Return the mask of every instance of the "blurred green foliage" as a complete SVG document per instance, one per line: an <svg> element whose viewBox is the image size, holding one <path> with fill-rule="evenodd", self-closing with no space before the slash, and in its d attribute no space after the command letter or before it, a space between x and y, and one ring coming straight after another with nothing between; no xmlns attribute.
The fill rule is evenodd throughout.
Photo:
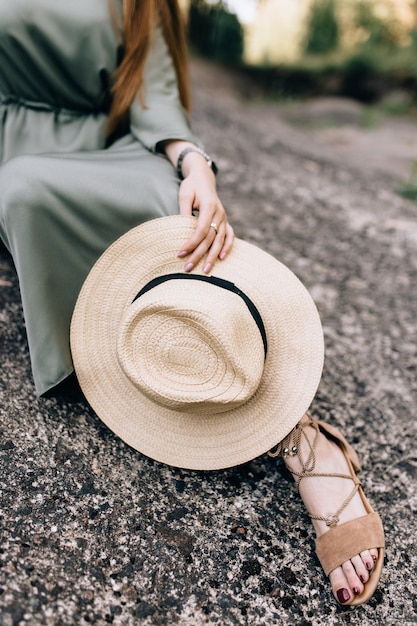
<svg viewBox="0 0 417 626"><path fill-rule="evenodd" d="M208 4L203 0L191 0L189 12L188 29L189 41L193 49L203 56L228 64L240 64L243 56L244 42L243 29L236 15L229 12L223 2L219 1L215 4Z"/></svg>
<svg viewBox="0 0 417 626"><path fill-rule="evenodd" d="M385 101L392 112L399 114L409 112L417 114L417 0L413 0L411 7L413 19L408 27L397 18L394 10L381 12L379 3L375 0L358 0L344 4L346 0L313 0L304 28L304 35L302 39L302 56L296 61L289 63L257 65L247 65L243 62L244 42L244 31L236 15L229 12L225 1L190 0L188 21L188 34L190 46L196 53L228 65L239 65L242 69L266 95L282 98L300 97L325 94L351 97L369 104L378 104ZM395 98L387 101L395 93Z"/></svg>
<svg viewBox="0 0 417 626"><path fill-rule="evenodd" d="M410 175L409 180L401 184L398 189L399 194L408 199L417 202L417 160L414 160L412 166Z"/></svg>
<svg viewBox="0 0 417 626"><path fill-rule="evenodd" d="M369 0L362 0L357 4L355 19L355 25L362 33L362 38L355 51L342 60L340 68L344 75L344 88L349 95L366 102L375 102L381 99L389 90L402 89L413 93L413 99L417 99L417 2L414 3L414 23L407 34L395 17L395 13L388 13L384 20L377 12L376 3Z"/></svg>
<svg viewBox="0 0 417 626"><path fill-rule="evenodd" d="M383 19L377 15L375 8L375 3L368 0L361 0L357 6L355 23L357 27L362 29L366 34L366 38L361 47L370 48L376 47L388 50L393 49L401 45L401 28L398 22L392 14L388 18Z"/></svg>
<svg viewBox="0 0 417 626"><path fill-rule="evenodd" d="M357 41L354 55L363 55L368 63L375 64L377 54L380 58L377 70L381 68L381 63L394 52L403 51L409 47L413 48L414 53L417 48L417 0L414 3L414 24L410 26L409 33L405 32L405 26L399 22L393 8L382 17L378 10L378 3L373 0L358 0L354 7L349 23L341 19L343 3L337 0L314 0L306 22L303 51L306 56L313 55L320 55L324 58L328 58L330 54L339 50L338 60L345 60L352 55L352 49L340 43L347 37Z"/></svg>
<svg viewBox="0 0 417 626"><path fill-rule="evenodd" d="M410 183L405 183L398 188L398 193L402 196L406 198L415 202L417 202L417 183L415 182L408 182Z"/></svg>
<svg viewBox="0 0 417 626"><path fill-rule="evenodd" d="M307 54L319 54L332 52L339 47L340 39L340 33L339 24L336 13L335 0L316 0L311 7L307 22L307 30L304 45L304 49Z"/></svg>
<svg viewBox="0 0 417 626"><path fill-rule="evenodd" d="M305 23L304 36L302 42L302 56L292 63L246 69L265 91L281 97L298 97L323 94L348 96L370 104L380 103L388 94L397 93L400 97L390 104L392 111L417 113L417 0L411 6L413 19L408 27L397 19L393 4L392 11L381 12L379 3L374 0L359 0L355 3L350 3L347 11L343 0L314 0Z"/></svg>

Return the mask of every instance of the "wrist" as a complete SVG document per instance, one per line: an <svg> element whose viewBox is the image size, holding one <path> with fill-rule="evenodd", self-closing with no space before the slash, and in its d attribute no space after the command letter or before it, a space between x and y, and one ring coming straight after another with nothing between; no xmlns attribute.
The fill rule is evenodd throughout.
<svg viewBox="0 0 417 626"><path fill-rule="evenodd" d="M188 146L178 155L177 166L177 172L180 179L184 179L194 167L208 166L210 168L214 175L216 175L218 170L216 165L209 155L201 149L196 146Z"/></svg>
<svg viewBox="0 0 417 626"><path fill-rule="evenodd" d="M183 180L193 175L200 175L212 177L215 181L215 175L212 169L208 165L207 160L201 155L197 153L189 153L183 163L181 169L181 175L177 169L178 177Z"/></svg>

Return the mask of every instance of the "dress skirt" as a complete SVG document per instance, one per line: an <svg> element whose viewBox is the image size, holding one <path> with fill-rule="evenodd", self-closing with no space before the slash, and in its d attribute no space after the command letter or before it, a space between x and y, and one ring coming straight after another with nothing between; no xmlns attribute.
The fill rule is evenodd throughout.
<svg viewBox="0 0 417 626"><path fill-rule="evenodd" d="M69 331L72 314L80 288L95 261L114 240L133 227L145 221L178 212L178 176L168 159L155 150L158 142L168 139L183 139L198 143L190 128L187 116L180 105L174 69L161 33L156 31L145 75L145 110L136 100L131 108L130 129L120 138L107 147L105 133L106 112L100 109L110 76L116 65L119 43L109 16L106 2L101 0L76 0L63 6L53 0L37 0L34 12L32 0L0 0L0 236L13 258L18 276L36 391L42 395L74 372L69 343Z"/></svg>

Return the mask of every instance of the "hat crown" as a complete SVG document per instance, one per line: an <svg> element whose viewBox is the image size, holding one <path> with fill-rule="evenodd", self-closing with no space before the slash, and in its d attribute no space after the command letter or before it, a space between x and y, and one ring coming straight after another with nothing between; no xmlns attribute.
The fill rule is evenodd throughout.
<svg viewBox="0 0 417 626"><path fill-rule="evenodd" d="M224 260L215 264L210 280L228 282L235 290L220 289L219 301L214 302L215 286L207 284L203 296L197 278L207 280L201 262L190 275L183 272L183 259L176 257L181 246L194 233L199 219L189 216L174 215L151 220L127 232L110 246L92 268L78 297L71 325L71 346L75 370L83 392L96 413L110 429L135 449L156 460L182 468L212 470L239 465L264 453L289 433L308 408L319 384L323 362L323 335L317 310L308 292L290 269L261 249L240 239L235 239L233 248ZM193 277L180 283L180 287L165 290L170 299L176 291L178 295L154 315L144 308L162 301L158 287L145 294L143 289L163 277L178 275ZM144 323L151 324L156 319L152 341L148 332L139 332ZM237 382L239 377L244 384L224 385L225 379ZM190 336L180 327L191 323ZM136 312L141 310L144 318L135 321ZM236 299L236 310L231 310L232 297ZM158 343L158 327L170 333L162 332ZM177 309L176 320L171 312ZM179 392L184 385L184 396Z"/></svg>
<svg viewBox="0 0 417 626"><path fill-rule="evenodd" d="M263 374L265 354L261 334L245 302L237 295L207 282L171 280L158 285L135 300L128 308L120 328L117 347L119 365L135 387L153 401L167 408L184 412L196 412L203 415L221 413L246 403L256 392Z"/></svg>

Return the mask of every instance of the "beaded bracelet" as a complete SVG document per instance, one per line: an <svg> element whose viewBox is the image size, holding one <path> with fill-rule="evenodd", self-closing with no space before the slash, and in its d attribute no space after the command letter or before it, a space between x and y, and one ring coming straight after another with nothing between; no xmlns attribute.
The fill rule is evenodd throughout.
<svg viewBox="0 0 417 626"><path fill-rule="evenodd" d="M184 178L182 171L182 163L184 158L188 153L192 152L196 152L205 158L209 167L210 167L216 176L218 169L215 163L209 155L205 151L200 148L196 146L188 146L181 152L178 158L177 165L177 172L180 179L183 180Z"/></svg>

